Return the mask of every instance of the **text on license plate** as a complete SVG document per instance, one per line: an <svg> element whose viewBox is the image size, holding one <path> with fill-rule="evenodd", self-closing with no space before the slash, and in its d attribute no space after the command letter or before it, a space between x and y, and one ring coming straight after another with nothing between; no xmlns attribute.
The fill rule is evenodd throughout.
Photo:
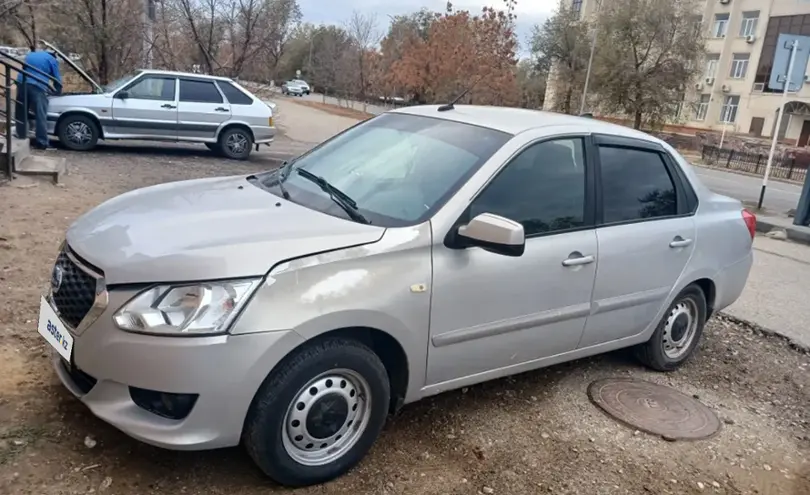
<svg viewBox="0 0 810 495"><path fill-rule="evenodd" d="M70 362L73 348L73 338L59 317L44 297L41 297L40 310L38 325L38 332L64 359Z"/></svg>

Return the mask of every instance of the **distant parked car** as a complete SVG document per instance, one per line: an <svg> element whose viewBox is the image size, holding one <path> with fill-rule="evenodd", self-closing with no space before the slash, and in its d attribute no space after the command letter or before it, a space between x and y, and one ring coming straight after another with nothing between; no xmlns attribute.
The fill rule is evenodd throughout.
<svg viewBox="0 0 810 495"><path fill-rule="evenodd" d="M302 96L309 93L309 86L305 86L294 80L292 80L284 83L281 88L282 94L293 96Z"/></svg>
<svg viewBox="0 0 810 495"><path fill-rule="evenodd" d="M296 79L292 81L300 86L305 94L309 95L311 93L311 89L309 85L306 81L300 79Z"/></svg>
<svg viewBox="0 0 810 495"><path fill-rule="evenodd" d="M139 70L105 86L99 85L68 56L48 44L66 62L92 85L96 91L49 96L48 133L57 136L63 146L71 150L84 151L93 149L99 140L129 139L202 143L211 150L228 158L243 160L248 158L255 145L272 143L275 133L272 108L229 78L187 73L155 70Z"/></svg>

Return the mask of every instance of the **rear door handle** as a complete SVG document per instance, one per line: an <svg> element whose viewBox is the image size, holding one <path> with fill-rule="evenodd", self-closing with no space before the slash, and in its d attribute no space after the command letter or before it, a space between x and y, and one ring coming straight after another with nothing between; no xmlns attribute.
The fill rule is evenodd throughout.
<svg viewBox="0 0 810 495"><path fill-rule="evenodd" d="M680 236L676 236L669 244L670 248L679 248L686 247L692 244L692 239L684 239Z"/></svg>
<svg viewBox="0 0 810 495"><path fill-rule="evenodd" d="M161 104L161 108L172 109L176 108L176 106L171 104L163 104L162 106Z"/></svg>
<svg viewBox="0 0 810 495"><path fill-rule="evenodd" d="M229 110L223 107L218 107L214 110L220 112L226 112Z"/></svg>
<svg viewBox="0 0 810 495"><path fill-rule="evenodd" d="M566 267L578 266L592 263L596 260L593 255L584 256L580 252L576 251L571 253L568 258L562 261L562 265Z"/></svg>

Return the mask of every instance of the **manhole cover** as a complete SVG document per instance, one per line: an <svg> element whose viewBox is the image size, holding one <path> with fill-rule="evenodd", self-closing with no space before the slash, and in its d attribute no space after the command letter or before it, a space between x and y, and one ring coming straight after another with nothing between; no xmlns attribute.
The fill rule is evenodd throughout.
<svg viewBox="0 0 810 495"><path fill-rule="evenodd" d="M609 378L594 381L589 385L588 392L591 401L617 420L629 426L648 433L659 435L668 440L693 440L709 438L719 431L721 424L715 414L707 407L693 398L668 387L636 379Z"/></svg>

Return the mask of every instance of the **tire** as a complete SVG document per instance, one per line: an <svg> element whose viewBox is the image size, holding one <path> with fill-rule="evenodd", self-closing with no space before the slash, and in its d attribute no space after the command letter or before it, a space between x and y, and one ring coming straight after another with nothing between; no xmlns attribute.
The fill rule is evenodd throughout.
<svg viewBox="0 0 810 495"><path fill-rule="evenodd" d="M707 304L705 295L700 287L693 284L686 287L674 300L670 306L648 342L642 344L635 349L636 356L644 365L657 371L668 372L677 370L693 355L699 344L704 328L707 316Z"/></svg>
<svg viewBox="0 0 810 495"><path fill-rule="evenodd" d="M347 472L362 460L378 437L387 417L390 395L390 387L387 371L377 355L362 343L344 338L332 338L304 347L287 357L268 377L257 392L245 423L243 442L250 456L265 474L280 484L293 487L319 484L336 478ZM328 403L320 400L325 397L333 398L328 421L316 422L315 418L323 418L323 409L317 407ZM314 417L309 415L314 409L316 413Z"/></svg>
<svg viewBox="0 0 810 495"><path fill-rule="evenodd" d="M100 131L95 121L86 115L74 114L65 117L59 121L57 129L57 136L62 146L74 151L89 151L96 147L100 135Z"/></svg>
<svg viewBox="0 0 810 495"><path fill-rule="evenodd" d="M247 160L251 153L253 145L253 140L249 131L241 127L233 127L223 131L218 140L217 146L224 157L232 159L239 160Z"/></svg>

